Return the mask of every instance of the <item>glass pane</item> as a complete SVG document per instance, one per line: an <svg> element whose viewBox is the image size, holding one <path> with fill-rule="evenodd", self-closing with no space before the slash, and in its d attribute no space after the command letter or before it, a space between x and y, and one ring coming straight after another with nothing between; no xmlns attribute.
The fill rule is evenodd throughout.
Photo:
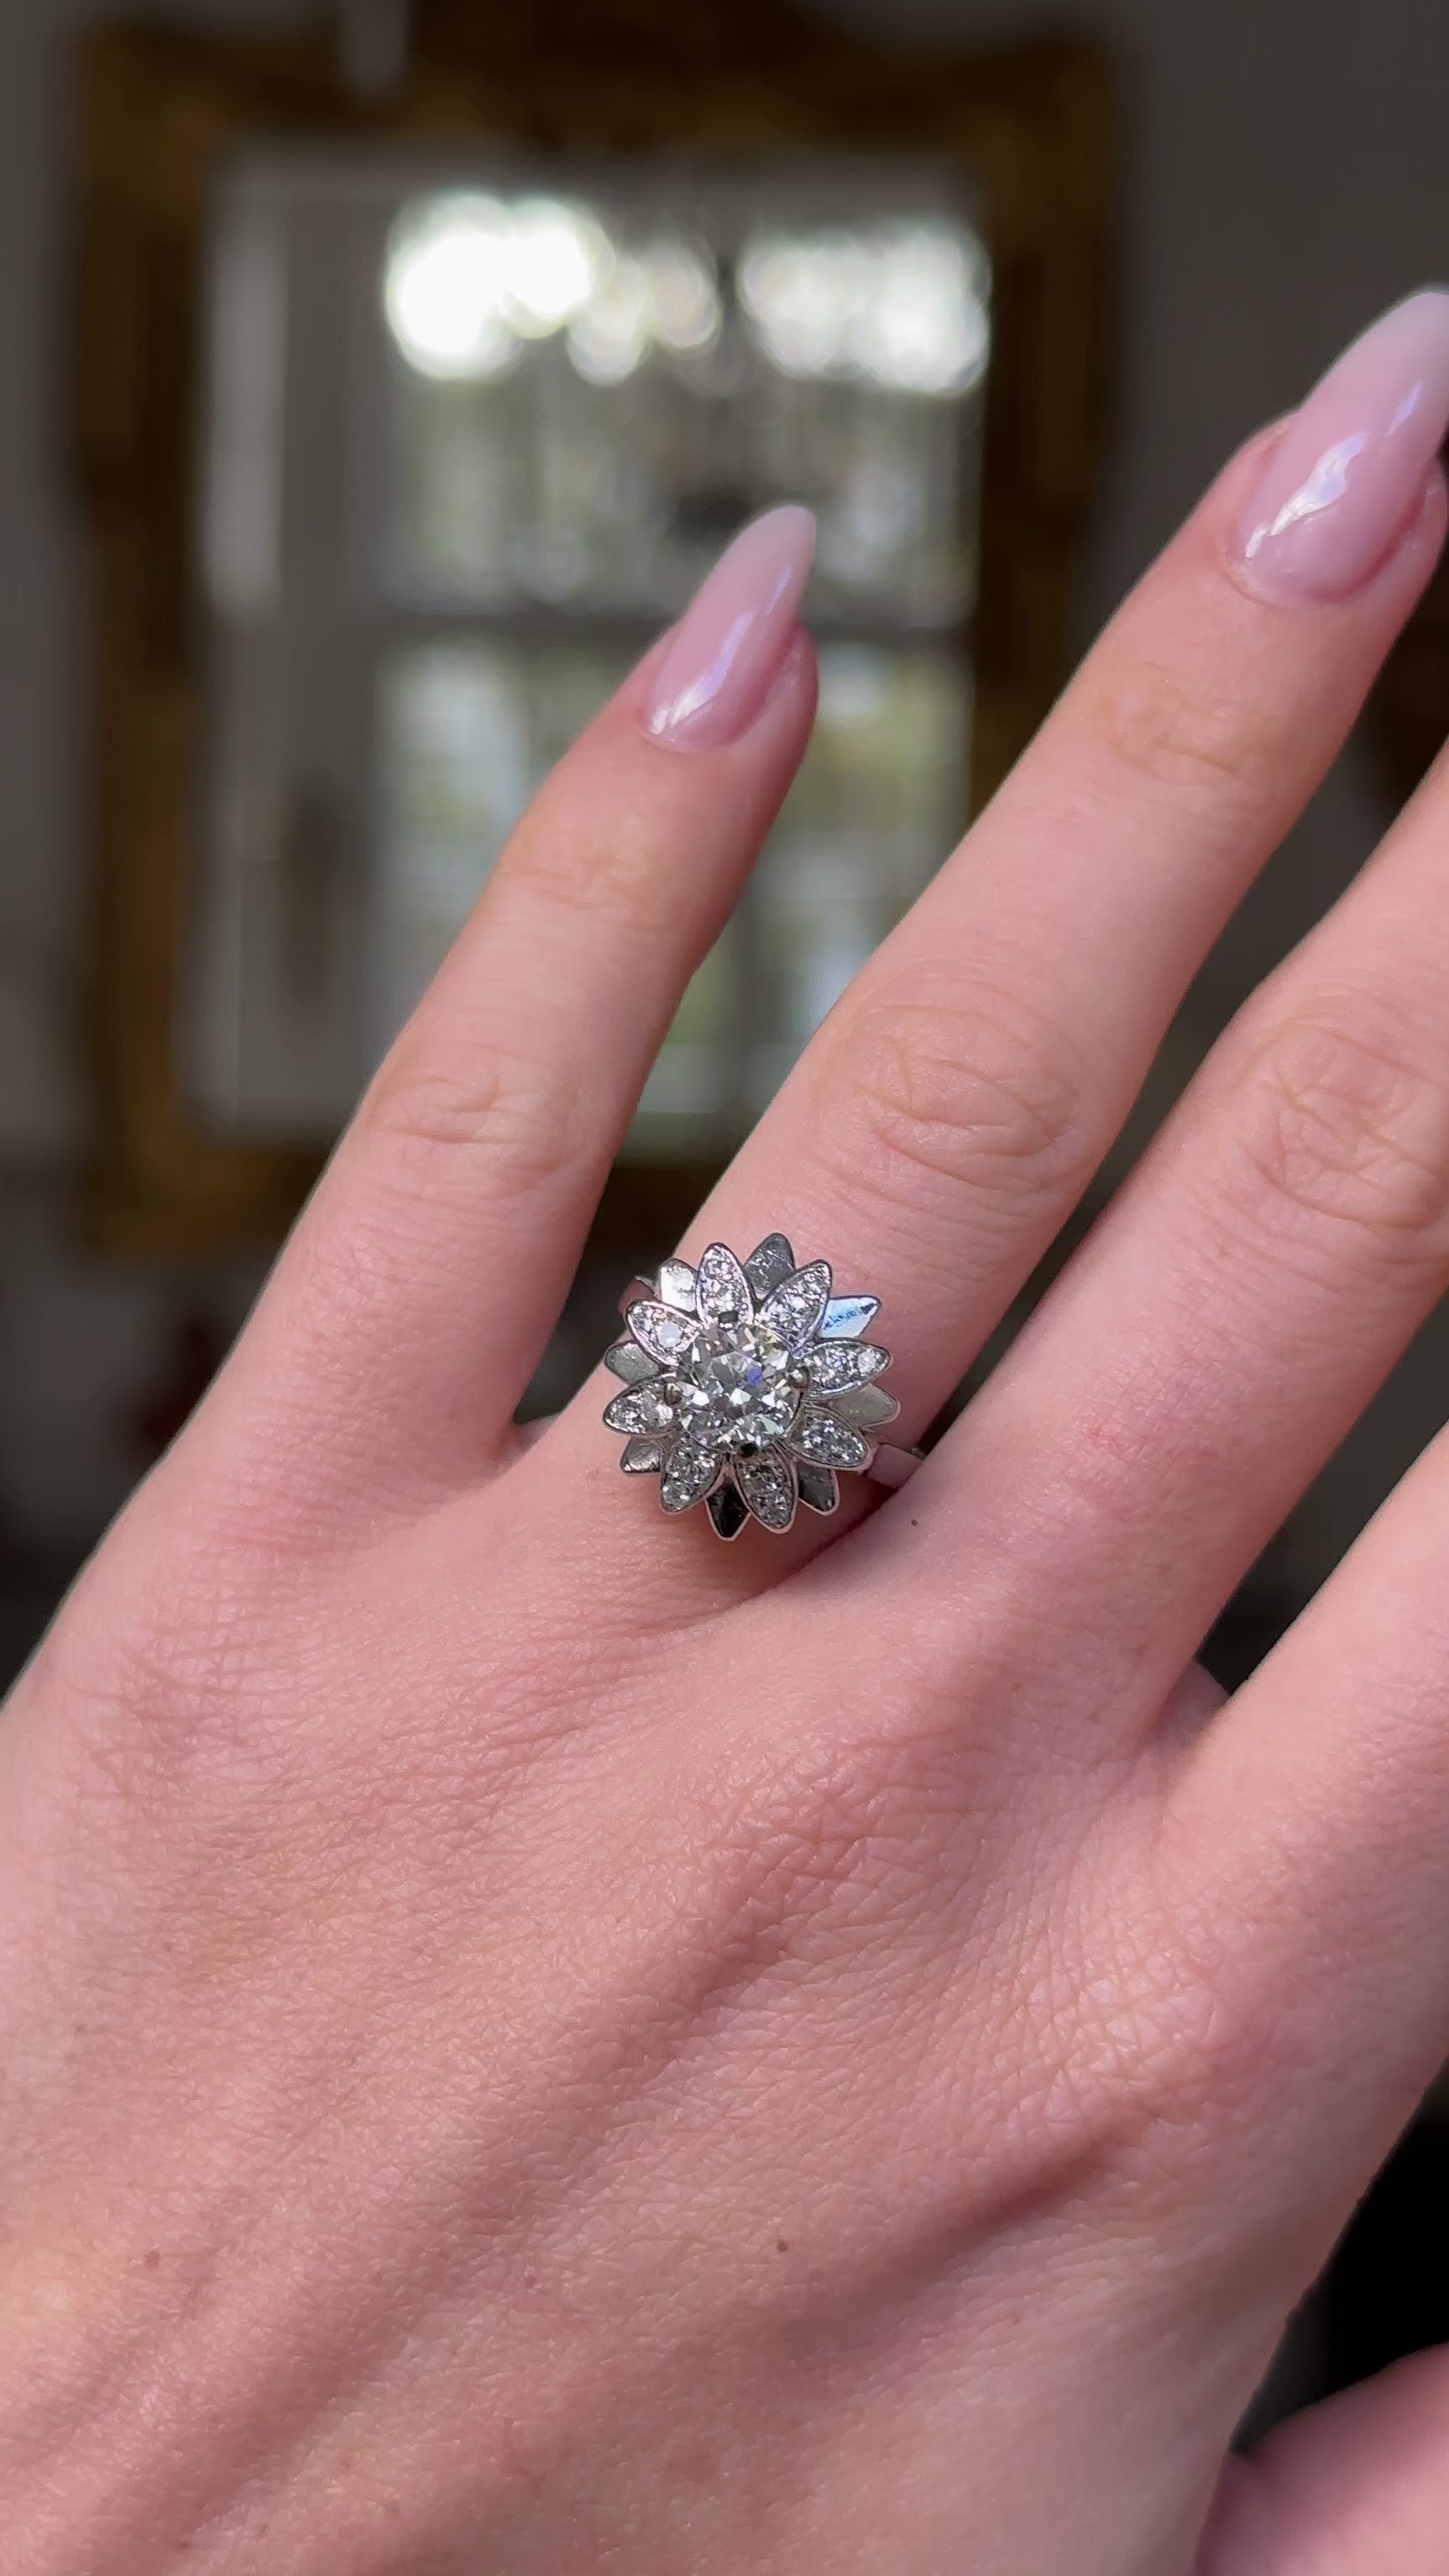
<svg viewBox="0 0 1449 2576"><path fill-rule="evenodd" d="M458 933L517 815L561 753L623 677L630 657L616 648L474 639L401 648L389 660L382 677L378 735L380 832L370 971L371 1054L378 1057L407 1015ZM639 1128L655 1150L695 1155L732 1136L739 1081L735 930L731 926L690 985L650 1079Z"/></svg>
<svg viewBox="0 0 1449 2576"><path fill-rule="evenodd" d="M816 737L737 917L694 978L655 1066L626 1149L631 1159L700 1159L731 1149L860 965L925 884L959 827L964 791L966 679L960 659L942 647L828 646L821 656L821 701ZM402 648L384 670L379 731L381 828L372 962L373 1054L381 1053L455 938L515 817L563 747L623 675L624 657L606 648L472 639Z"/></svg>
<svg viewBox="0 0 1449 2576"><path fill-rule="evenodd" d="M654 613L682 600L722 536L752 510L785 495L813 503L822 521L816 604L849 617L890 615L918 624L958 623L971 606L978 408L989 348L986 253L966 210L914 181L915 208L905 212L880 180L780 177L660 191L614 183L564 197L458 188L419 194L401 205L386 234L382 295L389 328L392 509L383 578L395 596Z"/></svg>
<svg viewBox="0 0 1449 2576"><path fill-rule="evenodd" d="M756 1114L866 958L906 911L957 838L965 810L970 681L961 657L943 650L836 644L821 651L820 708L812 747L761 862L749 903L755 1010L742 1107Z"/></svg>
<svg viewBox="0 0 1449 2576"><path fill-rule="evenodd" d="M628 657L617 649L562 646L543 654L494 638L474 637L451 642L431 641L396 650L383 663L379 691L376 798L378 823L369 984L369 1056L376 1060L406 1018L461 927L510 829L542 778L624 674Z"/></svg>
<svg viewBox="0 0 1449 2576"><path fill-rule="evenodd" d="M633 1156L702 1161L729 1149L855 968L899 915L954 837L963 811L981 416L989 340L987 264L963 175L906 162L785 159L737 169L438 163L352 146L249 149L222 179L213 208L204 325L210 367L197 548L208 670L201 870L182 1032L186 1080L201 1114L232 1134L327 1145L458 928L526 796L748 513L780 496L806 499L821 523L808 615L823 652L819 734L739 918L693 982L649 1085L627 1147Z"/></svg>

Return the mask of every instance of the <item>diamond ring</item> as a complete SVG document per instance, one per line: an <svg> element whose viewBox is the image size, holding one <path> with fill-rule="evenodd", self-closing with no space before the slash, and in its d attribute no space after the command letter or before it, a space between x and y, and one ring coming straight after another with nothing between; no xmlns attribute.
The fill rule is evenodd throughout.
<svg viewBox="0 0 1449 2576"><path fill-rule="evenodd" d="M722 1243L709 1246L698 1265L667 1259L654 1279L636 1281L622 1301L628 1333L606 1353L606 1365L625 1385L603 1410L606 1427L625 1436L620 1464L626 1475L658 1474L662 1510L677 1516L703 1500L718 1536L735 1539L750 1518L774 1533L790 1529L799 1503L822 1515L838 1507L838 1473L870 1474L883 1484L901 1485L919 1461L919 1451L880 1446L879 1433L898 1416L899 1406L876 1382L891 1361L888 1349L862 1338L880 1302L870 1295L832 1296L831 1266L821 1259L799 1267L787 1238L773 1232L742 1262Z"/></svg>

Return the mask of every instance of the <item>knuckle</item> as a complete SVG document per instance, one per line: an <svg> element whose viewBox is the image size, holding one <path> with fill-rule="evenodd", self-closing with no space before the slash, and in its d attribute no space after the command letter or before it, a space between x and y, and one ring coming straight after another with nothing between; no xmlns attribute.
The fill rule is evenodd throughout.
<svg viewBox="0 0 1449 2576"><path fill-rule="evenodd" d="M666 863L657 832L615 810L605 828L580 831L575 817L569 830L560 830L549 813L529 818L499 860L489 891L493 901L518 900L563 914L570 926L650 942L678 928L678 871Z"/></svg>
<svg viewBox="0 0 1449 2576"><path fill-rule="evenodd" d="M1080 1095L1058 1041L1023 1026L1015 1013L994 999L974 999L960 1007L878 998L843 1016L819 1063L820 1132L827 1154L833 1138L843 1184L857 1190L864 1171L891 1196L918 1193L921 1179L989 1198L1008 1191L1014 1205L1038 1197L1053 1200L1084 1181L1094 1158L1081 1122Z"/></svg>
<svg viewBox="0 0 1449 2576"><path fill-rule="evenodd" d="M1114 2157L1135 2161L1146 2146L1161 2164L1167 2140L1176 2137L1192 2157L1218 2128L1233 2124L1254 2092L1259 2073L1256 2051L1215 1985L1184 1958L1170 1925L1154 1925L1158 1945L1150 1957L1144 1940L1134 1956L1120 1938L1115 1949L1094 1958L1087 1997L1062 2003L1061 2027L1075 2030L1075 2047L1061 2067L1066 2087L1102 2121Z"/></svg>
<svg viewBox="0 0 1449 2576"><path fill-rule="evenodd" d="M433 1047L403 1045L384 1068L358 1116L363 1144L389 1149L392 1175L409 1195L427 1196L448 1184L439 1177L457 1164L466 1169L470 1191L477 1188L481 1174L510 1196L523 1196L573 1174L589 1158L590 1136L584 1092L564 1066L492 1045L469 1050L466 1066L456 1068L441 1060Z"/></svg>
<svg viewBox="0 0 1449 2576"><path fill-rule="evenodd" d="M1184 670L1168 663L1133 661L1122 667L1107 666L1087 689L1087 714L1090 727L1111 756L1136 779L1178 795L1199 792L1220 804L1226 795L1250 810L1265 802L1271 789L1272 747L1261 715L1238 699L1201 694Z"/></svg>
<svg viewBox="0 0 1449 2576"><path fill-rule="evenodd" d="M1238 1078L1238 1098L1230 1110L1230 1135L1254 1222L1328 1225L1367 1237L1379 1250L1399 1245L1414 1258L1439 1245L1449 1214L1449 1088L1408 1059L1402 1043L1385 1024L1345 1027L1342 1018L1322 1011L1281 1022L1266 1034Z"/></svg>

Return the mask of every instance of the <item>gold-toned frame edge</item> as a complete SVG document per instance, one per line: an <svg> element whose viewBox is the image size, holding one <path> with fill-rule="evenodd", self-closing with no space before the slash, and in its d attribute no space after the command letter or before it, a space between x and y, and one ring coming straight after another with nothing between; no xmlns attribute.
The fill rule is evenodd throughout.
<svg viewBox="0 0 1449 2576"><path fill-rule="evenodd" d="M135 1256L186 1256L279 1239L317 1174L316 1155L220 1142L187 1121L173 1077L175 1007L189 872L198 717L190 559L200 253L208 179L221 154L250 134L304 132L437 142L475 137L536 149L750 151L783 146L960 154L985 190L997 312L984 459L981 589L974 629L973 807L984 802L1035 729L1063 678L1069 582L1098 449L1108 193L1108 73L1097 49L1058 41L990 56L890 54L762 0L696 8L683 26L668 0L562 0L541 35L518 13L467 11L458 0L423 0L406 87L386 103L362 103L344 86L329 43L205 35L140 25L104 26L81 43L78 467L88 535L93 607L93 1027L99 1139L87 1197L87 1234L99 1249ZM649 1174L656 1223L688 1216L708 1173ZM620 1173L600 1215L600 1237L621 1236L638 1222L638 1179Z"/></svg>

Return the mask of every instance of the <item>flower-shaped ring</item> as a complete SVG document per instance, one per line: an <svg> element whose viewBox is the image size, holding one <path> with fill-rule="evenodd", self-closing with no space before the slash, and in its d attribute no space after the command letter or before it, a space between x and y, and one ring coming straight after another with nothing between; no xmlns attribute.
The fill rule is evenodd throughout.
<svg viewBox="0 0 1449 2576"><path fill-rule="evenodd" d="M605 1425L626 1437L620 1463L625 1474L658 1474L662 1510L677 1516L703 1500L718 1536L735 1539L751 1517L773 1533L790 1529L799 1503L822 1515L836 1510L839 1472L870 1474L893 1486L906 1480L920 1453L879 1446L879 1433L898 1416L899 1406L876 1382L891 1360L889 1350L861 1338L879 1306L872 1295L833 1297L830 1265L821 1259L799 1267L786 1237L773 1232L742 1262L722 1243L709 1246L696 1268L677 1258L664 1261L656 1279L636 1282L623 1303L629 1333L606 1353L606 1366L626 1384L604 1409Z"/></svg>

